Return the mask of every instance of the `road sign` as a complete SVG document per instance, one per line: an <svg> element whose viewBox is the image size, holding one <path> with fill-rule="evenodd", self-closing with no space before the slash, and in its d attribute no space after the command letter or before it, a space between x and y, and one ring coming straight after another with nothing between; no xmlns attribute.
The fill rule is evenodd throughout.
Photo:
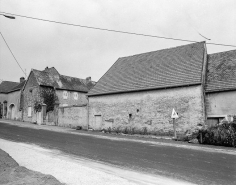
<svg viewBox="0 0 236 185"><path fill-rule="evenodd" d="M174 109L173 107L171 118L175 119L179 118L178 114Z"/></svg>

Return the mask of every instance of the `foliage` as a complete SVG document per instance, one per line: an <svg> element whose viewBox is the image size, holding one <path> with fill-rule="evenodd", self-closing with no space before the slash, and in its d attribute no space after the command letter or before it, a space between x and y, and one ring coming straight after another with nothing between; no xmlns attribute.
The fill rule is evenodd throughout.
<svg viewBox="0 0 236 185"><path fill-rule="evenodd" d="M56 94L54 89L50 88L44 88L46 89L42 89L41 92L41 96L43 99L43 103L47 104L46 105L46 112L49 112L54 110L54 108L55 104L58 99L57 95Z"/></svg>
<svg viewBox="0 0 236 185"><path fill-rule="evenodd" d="M207 144L216 145L236 147L236 124L235 122L227 123L229 122L224 122L223 124L215 126L210 127L206 129L199 130L199 133L197 137L199 141L200 144L201 142L200 136L201 138L202 136L202 144Z"/></svg>
<svg viewBox="0 0 236 185"><path fill-rule="evenodd" d="M41 101L37 100L35 100L34 104L34 108L33 106L35 112L41 112L42 108L42 104Z"/></svg>

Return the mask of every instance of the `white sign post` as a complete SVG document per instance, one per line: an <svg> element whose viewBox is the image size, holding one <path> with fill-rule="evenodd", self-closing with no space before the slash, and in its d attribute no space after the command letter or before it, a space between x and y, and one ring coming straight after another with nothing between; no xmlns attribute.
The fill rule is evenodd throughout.
<svg viewBox="0 0 236 185"><path fill-rule="evenodd" d="M171 118L173 119L173 123L174 135L174 139L177 139L176 130L176 128L175 119L179 118L178 114L174 109L173 107Z"/></svg>

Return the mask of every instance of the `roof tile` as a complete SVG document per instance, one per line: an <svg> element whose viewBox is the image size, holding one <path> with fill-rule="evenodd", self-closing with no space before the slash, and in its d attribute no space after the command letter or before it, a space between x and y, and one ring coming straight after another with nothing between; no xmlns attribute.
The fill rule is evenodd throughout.
<svg viewBox="0 0 236 185"><path fill-rule="evenodd" d="M231 50L233 51L222 52L208 55L208 65L207 69L206 88L206 92L212 92L216 91L229 90L236 89L236 50Z"/></svg>
<svg viewBox="0 0 236 185"><path fill-rule="evenodd" d="M7 93L12 90L12 89L20 84L21 83L16 82L6 81L2 81L2 83L0 85L0 93Z"/></svg>
<svg viewBox="0 0 236 185"><path fill-rule="evenodd" d="M163 50L156 51L120 58L116 62L105 74L97 83L93 89L87 94L90 95L109 94L112 93L134 91L141 90L145 90L153 88L165 88L169 87L190 85L197 84L201 84L201 76L204 56L205 50L205 42L199 42L201 43L196 43Z"/></svg>
<svg viewBox="0 0 236 185"><path fill-rule="evenodd" d="M62 89L75 91L88 92L95 84L95 82L91 81L88 82L84 79L83 79L61 75L57 72L55 68L51 67L53 68L47 68L43 71L36 70L34 69L32 70L39 84L39 85L48 86L54 87L58 89Z"/></svg>

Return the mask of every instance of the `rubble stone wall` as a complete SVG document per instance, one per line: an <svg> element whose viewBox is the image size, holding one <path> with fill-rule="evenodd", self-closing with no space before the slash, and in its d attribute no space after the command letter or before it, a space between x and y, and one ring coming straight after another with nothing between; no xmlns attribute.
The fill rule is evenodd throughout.
<svg viewBox="0 0 236 185"><path fill-rule="evenodd" d="M87 127L87 119L88 115L87 114L87 106L82 106L84 107L60 107L58 111L58 126L74 128L78 126L82 126L85 130Z"/></svg>
<svg viewBox="0 0 236 185"><path fill-rule="evenodd" d="M178 112L180 118L176 120L178 130L183 132L194 127L199 123L204 124L204 116L202 86L198 85L199 86L193 86L158 90L135 92L96 96L89 97L89 126L95 129L101 129L110 123L114 127L131 127L137 129L143 129L143 126L147 128L148 132L168 132L173 130L171 115L173 108Z"/></svg>
<svg viewBox="0 0 236 185"><path fill-rule="evenodd" d="M57 88L56 93L58 97L59 103L60 101L60 106L66 105L69 106L76 105L87 104L87 102L86 93L71 91L67 91L68 95L67 99L64 99L63 96L63 91L65 90L58 90ZM78 99L75 99L74 97L74 93L78 93Z"/></svg>
<svg viewBox="0 0 236 185"><path fill-rule="evenodd" d="M32 122L36 121L36 114L34 112L33 108L34 100L37 98L39 98L39 87L36 80L36 79L32 72L27 82L23 91L24 103L23 104L23 120L26 121ZM31 115L33 115L29 117L28 114L28 107L31 107Z"/></svg>

